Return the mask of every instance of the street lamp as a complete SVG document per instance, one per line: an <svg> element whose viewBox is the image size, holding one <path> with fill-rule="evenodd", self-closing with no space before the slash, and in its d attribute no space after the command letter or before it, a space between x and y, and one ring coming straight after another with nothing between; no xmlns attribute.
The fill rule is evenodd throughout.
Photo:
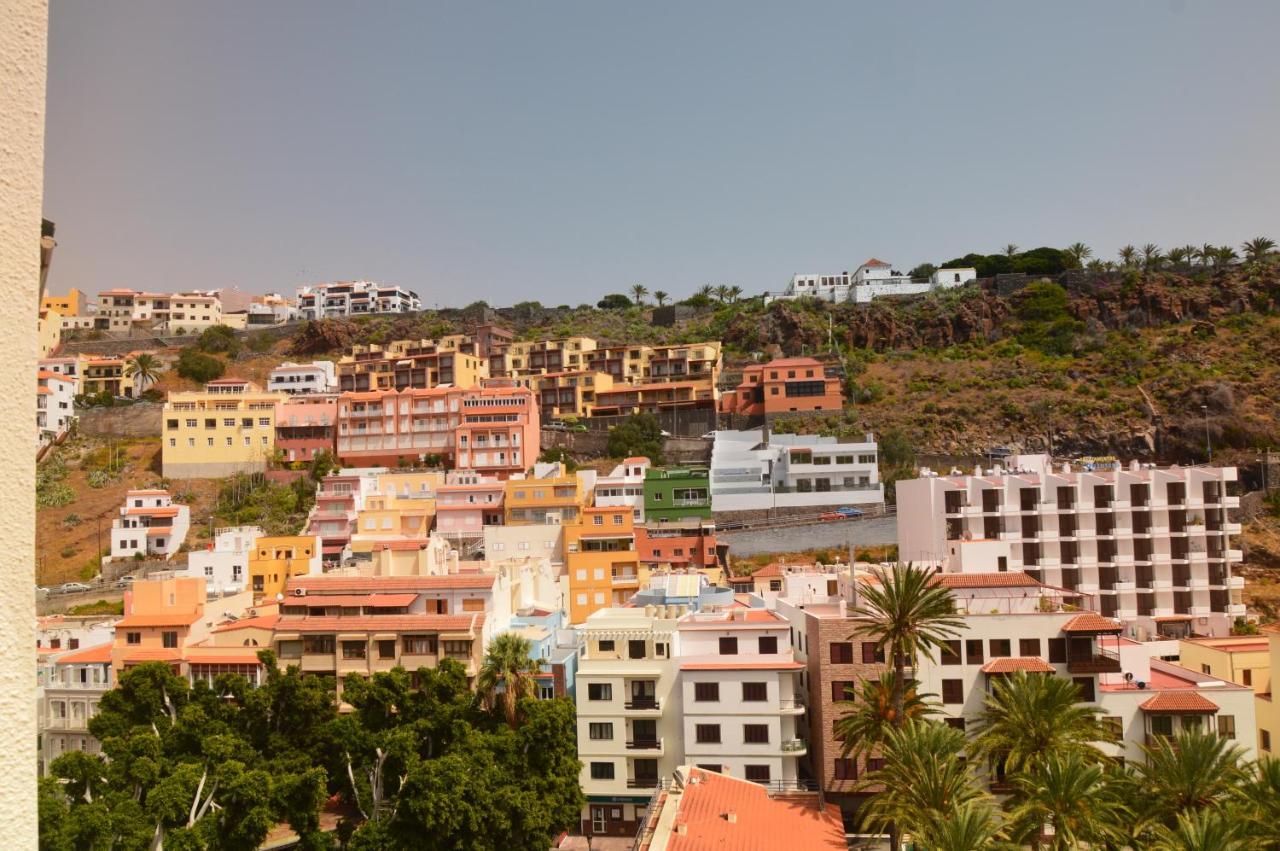
<svg viewBox="0 0 1280 851"><path fill-rule="evenodd" d="M1212 449L1210 437L1208 413L1207 412L1207 405L1201 405L1202 410L1204 417L1206 444L1207 455L1209 463L1212 464Z"/></svg>

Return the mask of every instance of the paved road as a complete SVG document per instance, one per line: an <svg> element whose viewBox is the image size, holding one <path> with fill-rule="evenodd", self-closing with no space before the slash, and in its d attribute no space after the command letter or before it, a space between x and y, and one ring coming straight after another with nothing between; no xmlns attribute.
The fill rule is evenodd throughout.
<svg viewBox="0 0 1280 851"><path fill-rule="evenodd" d="M896 543L896 518L891 516L845 521L835 521L771 529L718 532L717 539L730 545L730 556L747 556L779 552L791 552L816 548L847 547L851 542L857 546L876 546Z"/></svg>
<svg viewBox="0 0 1280 851"><path fill-rule="evenodd" d="M109 586L83 593L54 595L37 598L37 613L41 615L65 611L73 606L105 600L114 602L123 599L123 590Z"/></svg>

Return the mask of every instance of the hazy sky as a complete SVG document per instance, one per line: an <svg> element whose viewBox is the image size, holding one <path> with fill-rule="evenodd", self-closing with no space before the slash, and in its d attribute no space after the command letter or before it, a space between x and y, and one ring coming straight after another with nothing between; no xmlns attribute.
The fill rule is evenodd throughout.
<svg viewBox="0 0 1280 851"><path fill-rule="evenodd" d="M130 287L167 290L237 285L253 291L291 290L300 283L361 277L410 285L429 304L592 301L637 282L681 296L704 284L737 284L750 293L782 287L793 273L850 271L873 254L903 269L977 250L1083 241L1108 257L1123 243L1236 243L1258 234L1280 237L1280 2L852 3L659 2L377 3L51 0L46 213L59 227L50 289Z"/></svg>

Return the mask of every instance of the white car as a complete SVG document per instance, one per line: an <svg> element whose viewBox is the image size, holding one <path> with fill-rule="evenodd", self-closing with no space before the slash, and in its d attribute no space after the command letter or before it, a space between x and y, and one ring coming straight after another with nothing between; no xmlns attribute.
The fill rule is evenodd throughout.
<svg viewBox="0 0 1280 851"><path fill-rule="evenodd" d="M59 589L61 593L69 593L86 592L92 590L90 585L79 582L69 582L61 585Z"/></svg>
<svg viewBox="0 0 1280 851"><path fill-rule="evenodd" d="M716 432L714 431L710 431L701 435L701 439L708 440L714 440Z"/></svg>
<svg viewBox="0 0 1280 851"><path fill-rule="evenodd" d="M660 433L662 438L671 438L672 434L665 430L661 430Z"/></svg>

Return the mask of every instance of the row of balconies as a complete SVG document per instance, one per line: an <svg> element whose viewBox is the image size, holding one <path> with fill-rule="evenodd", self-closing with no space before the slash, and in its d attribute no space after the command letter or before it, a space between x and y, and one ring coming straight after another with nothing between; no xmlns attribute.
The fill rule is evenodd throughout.
<svg viewBox="0 0 1280 851"><path fill-rule="evenodd" d="M1116 500L1104 505L1085 504L1063 507L1054 502L1038 502L1029 507L1024 507L1019 503L1002 503L989 507L964 503L958 506L949 506L944 509L947 517L995 515L1045 515L1111 513L1116 510L1145 511L1152 509L1176 511L1202 509L1236 508L1240 506L1240 496L1224 496L1217 500L1188 500L1183 503L1168 504L1163 500L1150 500L1143 504L1133 505L1129 500Z"/></svg>

